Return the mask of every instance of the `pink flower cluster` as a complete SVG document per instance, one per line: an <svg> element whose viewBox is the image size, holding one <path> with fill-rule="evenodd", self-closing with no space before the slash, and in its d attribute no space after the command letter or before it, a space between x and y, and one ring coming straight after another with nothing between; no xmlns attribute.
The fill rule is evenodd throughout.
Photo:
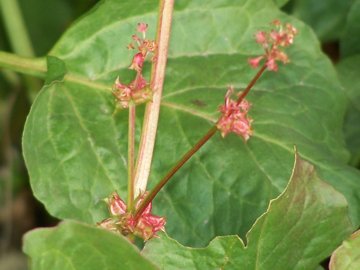
<svg viewBox="0 0 360 270"><path fill-rule="evenodd" d="M118 102L122 108L127 108L132 101L135 104L143 103L152 99L152 92L149 85L145 79L142 74L143 65L146 58L149 54L153 54L152 61L155 61L156 44L155 41L146 39L146 33L148 25L144 23L139 23L137 27L138 32L142 33L142 37L135 35L132 36L133 41L137 44L137 47L131 42L128 46L129 49L133 49L137 48L138 51L134 56L131 64L129 68L136 71L136 76L134 80L129 84L124 84L120 82L119 78L117 78L113 87L113 94Z"/></svg>
<svg viewBox="0 0 360 270"><path fill-rule="evenodd" d="M247 114L251 106L251 105L248 101L244 99L239 102L231 98L234 92L233 86L229 87L225 97L225 103L219 107L219 111L221 112L221 116L217 123L217 127L220 131L222 136L225 137L228 133L233 132L242 137L246 142L252 134L251 126L252 120Z"/></svg>
<svg viewBox="0 0 360 270"><path fill-rule="evenodd" d="M288 23L284 25L278 20L276 20L271 23L276 28L270 30L270 32L261 31L257 32L255 36L256 42L262 46L265 52L263 55L254 58L250 58L248 61L250 65L254 68L258 67L261 60L265 58L265 64L268 70L274 71L278 71L278 66L277 61L279 61L286 65L290 61L286 53L281 50L293 44L294 38L298 31L295 27Z"/></svg>
<svg viewBox="0 0 360 270"><path fill-rule="evenodd" d="M119 196L115 191L107 201L109 210L110 214L111 212L112 217L104 220L97 225L101 227L111 231L120 233L125 236L131 234L141 238L145 241L157 236L156 233L161 230L164 231L164 227L166 222L165 218L157 216L151 214L152 207L151 203L147 206L139 218L135 219L134 215L131 211L127 211L127 207L125 203ZM144 195L142 195L137 198L135 208L139 207L144 198Z"/></svg>

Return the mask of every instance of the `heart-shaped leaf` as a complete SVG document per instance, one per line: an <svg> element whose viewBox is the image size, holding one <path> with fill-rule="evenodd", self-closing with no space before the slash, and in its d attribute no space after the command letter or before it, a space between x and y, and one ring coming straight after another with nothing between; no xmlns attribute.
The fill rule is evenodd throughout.
<svg viewBox="0 0 360 270"><path fill-rule="evenodd" d="M221 104L228 85L232 84L238 89L244 88L256 72L248 67L247 58L262 52L253 39L255 31L268 27L268 23L277 18L294 24L300 30L294 45L288 52L292 62L286 66L281 66L278 73L266 72L248 98L253 104L251 115L254 120L254 136L245 145L239 137L231 135L224 139L216 136L187 164L179 171L155 201L156 212L167 217L167 233L186 244L204 245L216 235L237 234L244 236L253 223L266 209L267 203L284 189L291 172L293 145L297 145L300 154L318 166L320 175L345 195L349 202L352 219L355 225L360 222L359 205L360 191L359 172L346 166L349 155L345 148L341 129L345 105L345 100L331 63L321 52L318 42L310 29L300 22L280 12L272 1L261 0L221 1L176 1L168 66L150 185L154 185L166 172L214 123L218 116L217 107ZM36 100L26 123L24 135L24 154L35 196L44 203L50 213L60 218L69 218L91 223L99 221L107 215L105 204L100 201L116 189L123 199L126 197L126 175L127 111L114 114L115 105L110 90L118 74L124 83L135 75L127 69L132 56L125 48L138 21L146 21L154 32L157 10L157 1L124 1L108 0L101 3L66 32L50 53L48 70L49 76L48 82Z"/></svg>
<svg viewBox="0 0 360 270"><path fill-rule="evenodd" d="M271 201L268 210L255 223L247 235L248 242L246 247L239 237L235 236L216 237L206 248L197 249L185 247L164 234L158 239L151 240L145 247L143 253L162 269L200 269L248 269L275 269L279 270L316 269L319 263L328 256L331 252L352 229L347 214L347 203L343 196L329 185L318 178L312 165L297 158L291 179L287 188L277 199Z"/></svg>

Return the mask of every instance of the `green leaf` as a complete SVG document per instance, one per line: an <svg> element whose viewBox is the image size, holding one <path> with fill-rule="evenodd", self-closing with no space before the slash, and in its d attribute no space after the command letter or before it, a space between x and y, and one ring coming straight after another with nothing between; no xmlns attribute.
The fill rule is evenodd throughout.
<svg viewBox="0 0 360 270"><path fill-rule="evenodd" d="M352 229L347 214L347 203L343 196L329 185L321 180L316 174L313 165L297 157L294 167L292 176L286 190L277 198L271 201L268 209L255 223L247 235L247 247L238 236L227 236L214 238L206 248L196 249L185 247L163 234L159 239L155 239L147 243L142 253L153 260L162 269L248 269L275 269L279 270L298 269L315 269L322 260L328 256L331 252Z"/></svg>
<svg viewBox="0 0 360 270"><path fill-rule="evenodd" d="M64 77L67 72L65 64L63 61L53 56L48 56L47 59L47 65L49 69L47 74L47 78L46 79L45 84L49 84L54 81L62 81Z"/></svg>
<svg viewBox="0 0 360 270"><path fill-rule="evenodd" d="M233 134L224 139L217 135L179 171L156 199L154 204L156 213L167 217L167 233L183 243L199 246L205 245L216 235L237 234L244 236L256 219L266 210L269 200L275 197L285 188L292 166L293 146L297 144L300 154L317 166L320 175L345 195L350 204L350 213L355 226L360 224L360 173L346 165L350 154L346 150L342 130L342 124L346 101L331 63L321 52L318 41L310 29L302 23L280 12L272 1L262 0L220 1L176 1L170 52L158 133L152 168L150 186L154 185L166 172L216 121L218 105L222 103L228 85L232 84L238 89L243 89L256 72L247 65L247 58L261 53L261 49L254 41L254 33L276 18L292 23L300 30L295 42L288 52L292 62L275 73L266 72L248 97L253 104L251 115L254 120L254 135L247 144ZM45 86L33 105L25 127L23 144L25 158L35 196L43 203L51 214L57 217L94 223L107 216L107 209L101 201L116 189L125 200L126 190L127 111L114 114L115 106L110 88L119 74L122 81L129 82L135 74L128 70L132 55L125 47L129 42L139 20L149 23L151 36L156 25L157 1L121 1L109 0L101 3L66 32L50 53L65 63L67 72L64 81ZM138 117L143 116L138 109Z"/></svg>
<svg viewBox="0 0 360 270"><path fill-rule="evenodd" d="M355 270L360 269L360 231L357 231L348 239L344 241L340 247L332 254L329 266L329 270Z"/></svg>
<svg viewBox="0 0 360 270"><path fill-rule="evenodd" d="M360 54L360 50L358 45L360 41L360 26L358 22L359 22L360 18L360 0L354 0L353 4L347 17L347 19L344 34L341 39L340 46L342 56L345 57L353 55Z"/></svg>
<svg viewBox="0 0 360 270"><path fill-rule="evenodd" d="M65 222L54 228L38 229L26 234L24 241L24 251L31 259L31 269L38 270L93 270L106 269L110 270L127 269L129 270L136 269L142 270L147 269L152 270L158 269L145 258L141 256L138 250L128 240L121 236L104 230L79 223L71 222Z"/></svg>
<svg viewBox="0 0 360 270"><path fill-rule="evenodd" d="M314 0L294 0L291 13L311 26L321 41L331 41L339 39L342 35L344 31L347 16L351 6L354 0L341 0L343 1L333 0L320 1Z"/></svg>
<svg viewBox="0 0 360 270"><path fill-rule="evenodd" d="M360 100L360 71L359 67L360 63L360 54L350 57L346 58L340 62L337 66L338 73L348 99L348 108L345 123L345 132L348 148L352 154L351 164L354 166L360 166Z"/></svg>

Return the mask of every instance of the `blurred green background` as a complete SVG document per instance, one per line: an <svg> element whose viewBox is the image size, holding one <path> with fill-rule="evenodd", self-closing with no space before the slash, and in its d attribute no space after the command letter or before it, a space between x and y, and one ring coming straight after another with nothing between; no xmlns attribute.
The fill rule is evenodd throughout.
<svg viewBox="0 0 360 270"><path fill-rule="evenodd" d="M33 228L43 226L51 226L57 223L57 220L49 216L40 204L33 198L29 184L28 177L21 153L21 136L24 123L34 97L41 87L42 81L38 79L28 77L0 68L0 270L26 269L26 259L21 252L21 238L24 233ZM0 50L31 57L42 57L49 51L64 31L77 19L98 2L97 0L0 0ZM281 8L286 12L294 15L312 26L322 44L323 51L328 54L335 65L344 57L341 47L342 39L346 36L348 15L353 5L360 2L353 0L290 0ZM350 162L359 169L359 158L354 157ZM359 139L357 139L357 149L349 149L359 154ZM355 121L360 119L359 112L355 111Z"/></svg>
<svg viewBox="0 0 360 270"><path fill-rule="evenodd" d="M33 198L29 184L28 177L21 153L21 139L24 123L34 96L40 89L43 82L38 79L26 77L4 69L0 69L0 270L27 269L26 257L21 252L21 239L23 234L30 229L41 226L50 226L56 224L57 220L49 216L40 204ZM93 0L0 0L0 50L11 52L24 56L39 57L46 55L65 30L78 18L99 1Z"/></svg>

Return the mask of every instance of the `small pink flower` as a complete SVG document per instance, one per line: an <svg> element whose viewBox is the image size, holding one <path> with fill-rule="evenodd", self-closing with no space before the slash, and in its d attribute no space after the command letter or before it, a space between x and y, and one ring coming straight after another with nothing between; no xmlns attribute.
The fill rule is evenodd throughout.
<svg viewBox="0 0 360 270"><path fill-rule="evenodd" d="M142 33L146 33L146 32L148 28L148 24L141 22L143 23L138 23L137 27L137 31Z"/></svg>
<svg viewBox="0 0 360 270"><path fill-rule="evenodd" d="M220 131L222 136L224 137L228 134L232 132L242 137L246 142L252 134L251 125L252 120L247 116L247 114L251 106L251 104L247 101L245 99L240 102L240 104L235 100L231 99L231 94L232 96L234 90L233 87L229 87L225 97L225 103L219 107L219 110L222 114L220 118L217 123L217 127Z"/></svg>
<svg viewBox="0 0 360 270"><path fill-rule="evenodd" d="M251 67L256 68L258 67L260 62L264 57L265 56L258 56L260 57L250 58L248 59L248 63L249 63Z"/></svg>
<svg viewBox="0 0 360 270"><path fill-rule="evenodd" d="M142 74L142 71L146 57L151 54L152 58L151 59L153 62L156 61L156 53L157 45L155 41L147 39L145 39L145 34L147 30L148 26L146 23L138 23L137 27L137 31L143 33L142 37L140 37L136 34L132 35L133 42L128 45L128 49L136 49L137 53L133 56L131 64L128 68L136 71L136 76L134 80L129 84L124 84L119 81L119 79L116 80L113 89L113 93L119 106L119 103L122 108L128 108L130 103L137 104L143 103L151 100L153 95L152 91Z"/></svg>
<svg viewBox="0 0 360 270"><path fill-rule="evenodd" d="M260 31L258 32L257 32L255 36L256 40L257 43L262 44L266 43L267 41L266 37L266 33L264 31Z"/></svg>
<svg viewBox="0 0 360 270"><path fill-rule="evenodd" d="M277 61L281 61L284 65L290 62L287 54L283 52L283 48L287 47L293 43L295 35L297 34L297 30L293 25L289 24L282 25L279 20L275 20L271 23L276 28L270 30L269 33L262 31L256 32L255 39L258 44L261 44L264 50L264 54L260 56L253 58L249 58L248 63L254 68L258 68L260 61L264 58L266 59L265 64L269 70L274 71L278 71L278 66Z"/></svg>
<svg viewBox="0 0 360 270"><path fill-rule="evenodd" d="M107 201L110 213L112 217L104 220L97 225L107 230L108 230L120 233L124 235L132 234L141 238L146 241L154 237L157 237L156 233L161 230L164 231L166 222L165 218L154 215L151 212L152 208L152 204L150 202L142 213L139 218L135 219L133 212L127 212L127 207L123 200L119 196L115 191ZM144 199L145 194L141 194L136 200L136 204L135 208L138 208Z"/></svg>
<svg viewBox="0 0 360 270"><path fill-rule="evenodd" d="M151 100L152 96L152 92L148 85L147 81L145 79L142 75L141 72L137 72L135 79L128 85L121 83L118 78L116 79L113 90L113 94L118 102L122 108L128 108L130 102L134 102L136 104L142 103Z"/></svg>
<svg viewBox="0 0 360 270"><path fill-rule="evenodd" d="M275 60L274 58L270 58L266 63L266 65L268 69L268 70L273 71L277 71L278 69L278 65L277 65Z"/></svg>
<svg viewBox="0 0 360 270"><path fill-rule="evenodd" d="M147 82L140 72L138 72L133 82L130 83L129 87L132 89L136 90L140 90L146 86L147 84Z"/></svg>
<svg viewBox="0 0 360 270"><path fill-rule="evenodd" d="M107 218L109 219L106 219L99 223L97 225L102 228L110 231L114 231L115 232L117 230L116 225L113 219L111 218Z"/></svg>
<svg viewBox="0 0 360 270"><path fill-rule="evenodd" d="M142 70L143 64L145 60L145 58L143 54L142 53L138 53L136 54L135 54L133 58L132 63L129 68L130 69L137 70L135 71L141 72Z"/></svg>
<svg viewBox="0 0 360 270"><path fill-rule="evenodd" d="M251 103L244 99L239 105L240 109L244 112L247 113L251 107ZM241 93L238 94L238 95L239 96Z"/></svg>
<svg viewBox="0 0 360 270"><path fill-rule="evenodd" d="M118 216L123 214L126 212L126 208L127 208L125 203L119 196L115 191L110 197L108 200L108 204L110 213L115 216Z"/></svg>
<svg viewBox="0 0 360 270"><path fill-rule="evenodd" d="M278 19L276 19L272 21L272 24L278 27L282 26L281 25L281 21Z"/></svg>

